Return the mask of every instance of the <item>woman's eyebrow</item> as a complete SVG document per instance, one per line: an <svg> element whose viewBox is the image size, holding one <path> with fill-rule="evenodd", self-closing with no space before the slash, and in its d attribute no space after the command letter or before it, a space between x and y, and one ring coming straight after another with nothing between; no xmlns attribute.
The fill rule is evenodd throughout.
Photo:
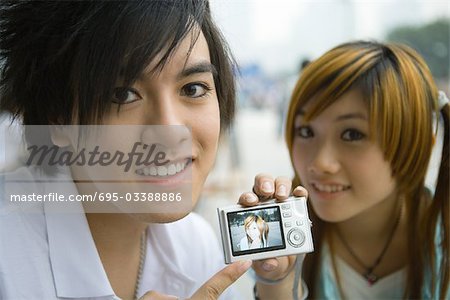
<svg viewBox="0 0 450 300"><path fill-rule="evenodd" d="M214 65L213 65L209 62L202 62L194 64L188 66L181 71L177 76L177 80L180 80L193 74L202 73L212 73L213 77L217 75L217 71Z"/></svg>
<svg viewBox="0 0 450 300"><path fill-rule="evenodd" d="M356 112L350 112L352 113L343 114L336 117L334 121L336 122L338 121L342 121L350 119L360 119L365 121L368 119L366 115L364 113ZM304 116L305 114L305 112L301 109L296 112L296 117L299 116Z"/></svg>
<svg viewBox="0 0 450 300"><path fill-rule="evenodd" d="M340 115L337 117L336 117L335 121L342 121L350 119L360 119L366 121L367 119L366 115L362 113L356 112L352 112L354 113L351 113Z"/></svg>

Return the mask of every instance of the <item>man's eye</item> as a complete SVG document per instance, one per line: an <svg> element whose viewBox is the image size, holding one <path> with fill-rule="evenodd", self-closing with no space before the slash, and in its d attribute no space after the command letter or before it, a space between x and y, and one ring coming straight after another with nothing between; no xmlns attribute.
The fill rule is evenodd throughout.
<svg viewBox="0 0 450 300"><path fill-rule="evenodd" d="M128 104L142 99L139 95L134 89L125 87L118 87L114 89L114 90L112 102L119 104Z"/></svg>
<svg viewBox="0 0 450 300"><path fill-rule="evenodd" d="M181 91L181 95L193 98L198 98L206 95L211 89L210 87L204 84L200 83L191 83L182 87Z"/></svg>
<svg viewBox="0 0 450 300"><path fill-rule="evenodd" d="M342 133L341 138L346 141L358 141L363 139L367 136L366 135L355 129L347 129Z"/></svg>
<svg viewBox="0 0 450 300"><path fill-rule="evenodd" d="M310 127L306 126L300 126L295 129L295 135L302 138L310 138L314 136L313 132Z"/></svg>

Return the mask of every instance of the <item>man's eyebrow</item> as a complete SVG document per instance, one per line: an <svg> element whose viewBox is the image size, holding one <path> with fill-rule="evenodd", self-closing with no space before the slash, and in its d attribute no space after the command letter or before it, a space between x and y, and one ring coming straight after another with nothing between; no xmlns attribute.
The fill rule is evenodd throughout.
<svg viewBox="0 0 450 300"><path fill-rule="evenodd" d="M213 77L217 75L217 71L214 65L209 62L201 62L196 64L190 65L185 68L177 75L177 79L180 80L191 75L198 73L212 73Z"/></svg>

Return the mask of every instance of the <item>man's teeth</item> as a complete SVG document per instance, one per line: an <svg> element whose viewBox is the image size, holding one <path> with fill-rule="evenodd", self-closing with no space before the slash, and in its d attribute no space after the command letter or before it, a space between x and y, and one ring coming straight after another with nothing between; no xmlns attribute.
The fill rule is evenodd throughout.
<svg viewBox="0 0 450 300"><path fill-rule="evenodd" d="M346 190L350 188L349 186L339 185L324 185L316 183L313 184L313 185L318 191L322 192L326 192L330 193L339 192Z"/></svg>
<svg viewBox="0 0 450 300"><path fill-rule="evenodd" d="M186 168L187 162L183 163L179 162L177 163L173 163L166 166L151 166L145 167L141 169L136 170L137 175L154 176L170 176L180 172Z"/></svg>

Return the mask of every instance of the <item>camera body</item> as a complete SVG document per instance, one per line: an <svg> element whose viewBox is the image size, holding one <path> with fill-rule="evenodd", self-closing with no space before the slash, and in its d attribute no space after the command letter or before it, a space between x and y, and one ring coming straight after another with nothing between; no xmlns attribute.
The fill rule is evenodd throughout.
<svg viewBox="0 0 450 300"><path fill-rule="evenodd" d="M314 251L311 230L312 224L308 216L308 212L305 197L291 197L281 203L274 200L267 201L255 207L243 207L240 205L234 205L217 209L224 253L225 263L228 264L238 260L250 259L255 260L263 259L280 256L292 255Z"/></svg>

